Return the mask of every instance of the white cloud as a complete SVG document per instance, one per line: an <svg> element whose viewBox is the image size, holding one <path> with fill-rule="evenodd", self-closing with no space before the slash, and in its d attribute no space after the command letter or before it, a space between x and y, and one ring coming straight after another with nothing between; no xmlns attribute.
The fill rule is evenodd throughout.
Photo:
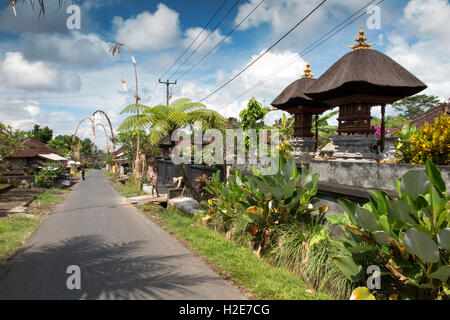
<svg viewBox="0 0 450 320"><path fill-rule="evenodd" d="M247 103L250 98L255 97L265 105L269 105L282 90L291 83L300 77L303 73L306 63L297 53L286 50L282 52L269 52L260 60L228 86L211 97L204 103L207 107L218 111L226 117L239 117L239 113L245 108ZM196 82L180 83L175 95L173 99L184 97L189 97L193 100L197 101L206 97L216 88L238 72L238 70L228 73L224 70L220 70L216 72L216 81L208 85L202 84ZM259 87L243 95L244 92L253 87L256 83L270 75L275 70L293 61L295 62L271 77ZM268 124L272 122L276 119L281 117L281 113L271 113L267 120ZM247 65L259 55L255 55L245 64Z"/></svg>
<svg viewBox="0 0 450 320"><path fill-rule="evenodd" d="M445 28L446 22L450 20L450 5L448 1L444 0L411 0L404 9L402 21L402 29L398 29L395 33L388 35L388 40L389 44L386 53L414 74L429 87L424 93L433 94L439 96L443 99L450 97L450 82L448 75L450 72L450 58L448 54L450 51L450 43L444 39L450 39L450 32L449 28ZM410 39L412 34L415 39Z"/></svg>
<svg viewBox="0 0 450 320"><path fill-rule="evenodd" d="M165 5L161 3L159 3L156 12L153 14L146 11L133 18L125 20L120 17L115 17L113 23L117 29L116 37L116 41L123 43L135 50L142 50L157 51L173 47L176 45L181 33L179 23L179 14Z"/></svg>
<svg viewBox="0 0 450 320"><path fill-rule="evenodd" d="M101 66L106 57L108 57L108 46L97 34L85 34L75 31L67 35L57 34L47 35L49 34L34 34L26 33L21 38L21 45L24 58L29 61L45 61L55 63L63 64L70 67L95 67Z"/></svg>
<svg viewBox="0 0 450 320"><path fill-rule="evenodd" d="M201 47L196 51L201 54L209 52L213 48L221 41L224 37L219 30L214 30L213 32L210 30L206 30L197 26L196 28L190 28L185 31L185 38L183 41L183 46L186 48L199 36L196 42L192 45L191 50L194 50L202 43ZM230 43L232 38L227 36L223 43ZM201 34L199 37L200 32Z"/></svg>
<svg viewBox="0 0 450 320"><path fill-rule="evenodd" d="M21 53L17 52L7 52L5 58L0 64L0 77L2 77L3 83L6 87L33 91L76 91L80 89L81 83L79 76L73 73L50 68L41 61L35 62L29 62L25 60Z"/></svg>

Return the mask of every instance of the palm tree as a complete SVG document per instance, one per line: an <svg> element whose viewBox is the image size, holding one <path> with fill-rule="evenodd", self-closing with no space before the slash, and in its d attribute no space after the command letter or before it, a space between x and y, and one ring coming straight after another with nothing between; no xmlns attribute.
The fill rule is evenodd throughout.
<svg viewBox="0 0 450 320"><path fill-rule="evenodd" d="M150 142L154 145L158 144L167 135L171 136L174 131L181 128L190 127L197 121L202 122L203 130L212 129L225 129L228 121L216 111L207 109L204 104L193 102L189 99L185 98L174 101L170 106L162 105L155 106L153 108L141 105L132 105L123 110L122 113L134 113L133 115L124 120L119 129L120 130L149 129Z"/></svg>
<svg viewBox="0 0 450 320"><path fill-rule="evenodd" d="M152 145L157 145L163 138L167 136L171 137L175 130L183 128L192 128L193 124L199 120L202 124L203 131L210 129L225 129L227 125L227 120L216 111L207 109L205 105L192 101L187 98L174 101L170 106L162 105L151 107L140 105L133 105L129 106L122 111L122 114L133 114L125 119L119 128L120 131L149 129L149 140ZM178 166L184 178L185 184L195 198L199 201L200 197L187 179L183 165Z"/></svg>

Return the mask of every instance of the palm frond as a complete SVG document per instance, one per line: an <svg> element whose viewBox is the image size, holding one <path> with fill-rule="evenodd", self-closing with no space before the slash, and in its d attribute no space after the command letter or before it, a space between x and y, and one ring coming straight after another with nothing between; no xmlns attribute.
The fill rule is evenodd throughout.
<svg viewBox="0 0 450 320"><path fill-rule="evenodd" d="M122 132L132 130L140 130L144 129L144 126L142 121L141 121L143 117L146 117L143 115L133 115L128 117L121 123L121 124L118 129L118 131Z"/></svg>
<svg viewBox="0 0 450 320"><path fill-rule="evenodd" d="M200 110L195 110L188 113L190 120L191 123L198 121L204 122L207 128L227 129L226 128L227 122L226 118L225 118L217 112L213 110L205 109L198 109Z"/></svg>
<svg viewBox="0 0 450 320"><path fill-rule="evenodd" d="M191 99L187 98L182 98L173 102L170 106L172 108L177 109L182 107L186 104L191 103Z"/></svg>
<svg viewBox="0 0 450 320"><path fill-rule="evenodd" d="M181 106L180 110L186 112L192 111L198 109L206 109L206 106L204 104L197 102L193 103L191 103L185 104L182 108Z"/></svg>
<svg viewBox="0 0 450 320"><path fill-rule="evenodd" d="M190 118L189 115L184 112L177 110L172 111L167 117L167 120L175 126L180 128L184 126L188 123Z"/></svg>
<svg viewBox="0 0 450 320"><path fill-rule="evenodd" d="M137 113L143 114L147 113L151 108L147 106L138 104L132 104L123 109L120 113L120 115L129 114L139 114Z"/></svg>
<svg viewBox="0 0 450 320"><path fill-rule="evenodd" d="M170 124L165 120L161 120L153 125L150 131L149 135L150 143L154 145L158 144L169 132L170 128Z"/></svg>

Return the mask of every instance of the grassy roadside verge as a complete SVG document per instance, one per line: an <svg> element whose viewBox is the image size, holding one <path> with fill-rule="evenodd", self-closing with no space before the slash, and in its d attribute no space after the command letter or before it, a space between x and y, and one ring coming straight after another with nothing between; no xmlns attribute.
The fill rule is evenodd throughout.
<svg viewBox="0 0 450 320"><path fill-rule="evenodd" d="M127 181L125 183L117 182L114 181L115 176L114 173L109 173L111 172L104 171L105 176L110 179L112 185L123 197L127 198L144 195L146 194L142 191L140 189L136 183L134 183L132 177Z"/></svg>
<svg viewBox="0 0 450 320"><path fill-rule="evenodd" d="M69 190L55 189L51 189L36 196L27 208L25 215L17 215L0 218L0 269L7 262L36 230L39 226L46 218L64 199L70 191Z"/></svg>
<svg viewBox="0 0 450 320"><path fill-rule="evenodd" d="M8 217L0 219L0 267L2 267L6 262L24 243L26 239L30 237L40 224L44 221L45 217L28 218L30 217Z"/></svg>
<svg viewBox="0 0 450 320"><path fill-rule="evenodd" d="M233 242L226 239L220 234L204 226L200 225L192 218L181 215L173 210L167 210L153 206L145 206L140 208L148 217L186 243L191 250L199 255L219 273L246 289L250 295L265 300L316 300L331 299L327 296L319 293L310 293L306 284L286 269L273 267L265 261L260 259L249 249L237 246Z"/></svg>
<svg viewBox="0 0 450 320"><path fill-rule="evenodd" d="M36 196L35 198L30 204L27 209L27 214L38 215L44 215L49 214L60 204L61 204L64 199L68 194L71 191L67 189L50 189Z"/></svg>

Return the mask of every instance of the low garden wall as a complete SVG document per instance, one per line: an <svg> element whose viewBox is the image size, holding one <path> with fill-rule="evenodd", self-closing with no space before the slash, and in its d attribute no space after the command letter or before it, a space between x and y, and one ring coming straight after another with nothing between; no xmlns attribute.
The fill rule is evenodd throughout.
<svg viewBox="0 0 450 320"><path fill-rule="evenodd" d="M365 163L351 162L320 161L313 161L308 164L311 172L320 174L320 183L328 183L341 184L349 186L370 189L382 190L396 192L395 181L403 177L404 174L411 170L424 170L425 166L416 165L398 164ZM441 166L439 168L449 190L450 188L450 166Z"/></svg>

